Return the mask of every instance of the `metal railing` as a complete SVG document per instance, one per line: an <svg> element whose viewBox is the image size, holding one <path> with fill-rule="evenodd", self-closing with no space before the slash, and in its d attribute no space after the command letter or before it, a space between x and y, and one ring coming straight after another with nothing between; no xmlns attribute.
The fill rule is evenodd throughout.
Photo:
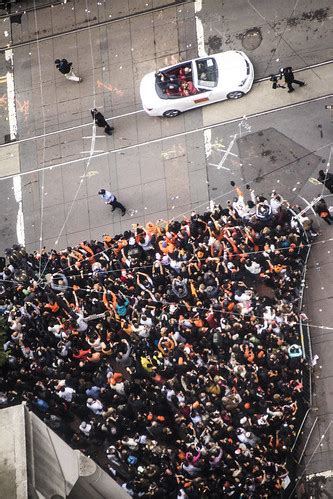
<svg viewBox="0 0 333 499"><path fill-rule="evenodd" d="M304 230L304 235L306 236L307 246L299 249L300 256L303 261L303 268L298 308L300 316L299 323L299 332L303 358L302 375L302 384L303 386L302 397L298 402L298 406L297 419L295 425L296 434L291 449L291 458L293 462L293 469L290 473L291 482L281 495L282 498L289 499L294 496L296 481L296 467L302 458L304 450L297 448L304 429L306 422L311 411L313 399L312 380L312 347L309 323L303 319L302 312L308 260L310 253L310 242ZM298 214L291 210L294 216Z"/></svg>

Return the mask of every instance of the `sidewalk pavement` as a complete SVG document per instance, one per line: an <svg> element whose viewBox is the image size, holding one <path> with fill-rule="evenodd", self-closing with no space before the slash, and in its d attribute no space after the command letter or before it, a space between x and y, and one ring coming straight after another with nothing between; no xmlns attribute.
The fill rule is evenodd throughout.
<svg viewBox="0 0 333 499"><path fill-rule="evenodd" d="M332 275L333 253L333 225L328 226L320 220L321 234L312 247L309 260L303 309L309 318L313 355L318 355L319 359L313 371L313 407L303 432L302 449L305 444L311 427L318 418L305 451L299 471L306 475L333 470L333 367L332 360L333 338L333 284ZM329 195L326 199L328 206L333 205L333 195ZM326 489L332 493L333 489Z"/></svg>
<svg viewBox="0 0 333 499"><path fill-rule="evenodd" d="M12 41L14 45L20 43L28 42L54 35L60 35L71 30L88 28L88 26L93 27L102 23L111 23L127 16L139 15L164 6L176 6L180 2L176 0L119 0L105 1L67 0L67 2L57 0L53 2L49 1L36 1L36 13L33 9L33 1L27 0L19 3L19 11L24 12L19 23L12 23ZM184 0L180 3L191 2L194 0ZM4 46L1 39L0 37L0 47ZM43 4L47 6L41 8ZM14 8L11 12L15 12Z"/></svg>

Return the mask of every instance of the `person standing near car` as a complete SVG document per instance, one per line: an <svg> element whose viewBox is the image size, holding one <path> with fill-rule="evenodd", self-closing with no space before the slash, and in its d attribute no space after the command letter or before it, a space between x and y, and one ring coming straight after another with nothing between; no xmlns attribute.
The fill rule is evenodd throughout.
<svg viewBox="0 0 333 499"><path fill-rule="evenodd" d="M67 59L55 59L55 64L57 68L66 78L66 79L77 82L82 82L82 78L79 77L74 74L72 67L72 63L67 61Z"/></svg>
<svg viewBox="0 0 333 499"><path fill-rule="evenodd" d="M108 204L112 206L112 213L117 208L119 208L122 212L122 216L124 216L126 212L126 208L119 202L117 200L116 196L112 193L111 192L104 189L100 189L98 193L98 194L105 203L106 204Z"/></svg>

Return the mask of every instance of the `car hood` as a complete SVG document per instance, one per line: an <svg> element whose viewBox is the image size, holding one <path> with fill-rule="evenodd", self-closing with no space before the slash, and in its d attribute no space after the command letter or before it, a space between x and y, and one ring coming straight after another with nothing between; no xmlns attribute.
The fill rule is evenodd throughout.
<svg viewBox="0 0 333 499"><path fill-rule="evenodd" d="M213 55L217 63L218 67L219 81L219 85L222 85L226 87L234 87L239 85L244 79L248 77L247 66L246 61L251 64L247 57L243 53L235 51L229 51L222 53Z"/></svg>
<svg viewBox="0 0 333 499"><path fill-rule="evenodd" d="M155 88L155 72L152 72L145 75L142 79L140 85L140 95L143 106L150 109L153 109L160 105L161 100L157 94Z"/></svg>

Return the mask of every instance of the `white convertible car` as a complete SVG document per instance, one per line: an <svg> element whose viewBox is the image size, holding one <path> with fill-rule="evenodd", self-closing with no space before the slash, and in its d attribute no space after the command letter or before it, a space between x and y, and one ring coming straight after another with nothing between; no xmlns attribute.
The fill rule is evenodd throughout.
<svg viewBox="0 0 333 499"><path fill-rule="evenodd" d="M174 117L185 111L219 101L227 99L239 99L249 92L252 86L254 77L253 65L247 56L242 51L227 51L202 58L198 58L161 69L156 73L152 72L144 76L140 85L140 94L144 110L151 116L157 116Z"/></svg>

